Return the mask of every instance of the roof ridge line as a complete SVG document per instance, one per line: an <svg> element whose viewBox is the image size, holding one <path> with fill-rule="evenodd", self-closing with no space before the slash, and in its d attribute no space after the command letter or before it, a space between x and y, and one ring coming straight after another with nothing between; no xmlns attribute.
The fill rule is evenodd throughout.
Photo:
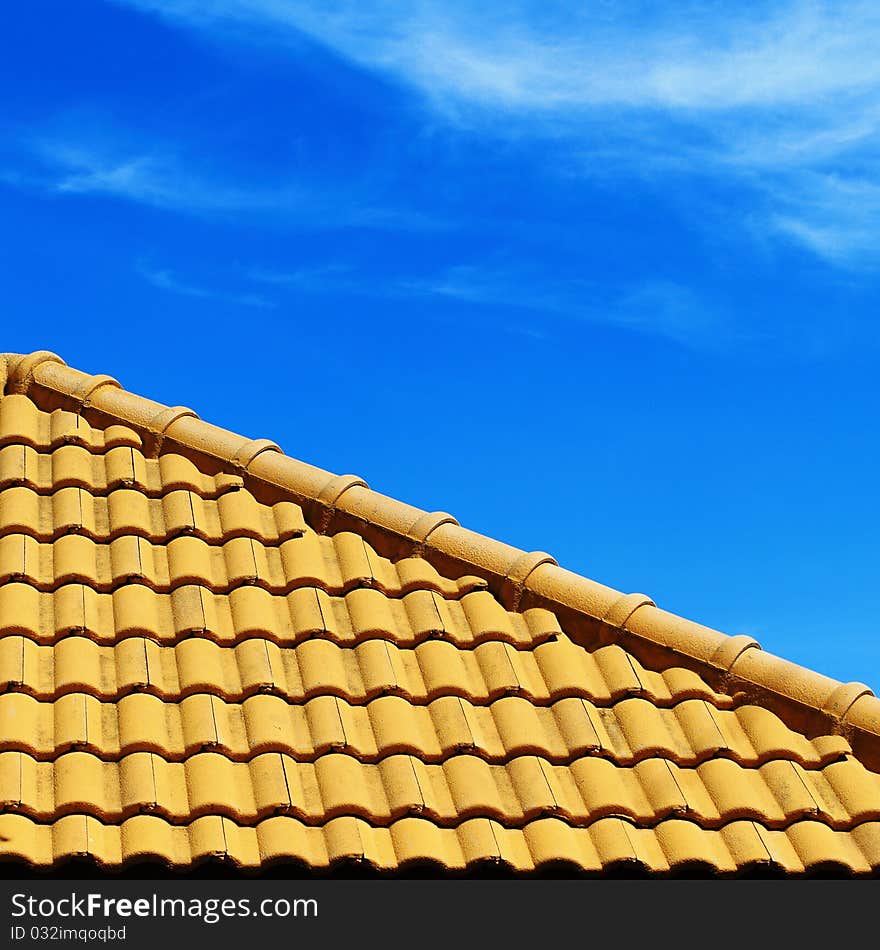
<svg viewBox="0 0 880 950"><path fill-rule="evenodd" d="M462 527L452 516L442 512L429 513L374 491L355 475L336 475L284 454L278 445L266 439L252 440L204 421L186 407L170 407L125 390L114 378L77 371L49 350L27 354L0 354L0 393L42 396L49 406L92 416L99 425L122 424L135 428L144 439L146 455L157 456L165 440L302 499L323 531L335 520L374 528L390 538L398 551L405 550L451 566L464 566L493 582L494 592L509 610L550 604L564 609L569 615L585 621L592 632L614 632L633 645L667 651L714 671L728 689L756 693L828 719L856 745L870 744L864 751L880 767L880 701L864 683L844 683L764 651L758 642L746 635L730 636L658 608L646 594L625 594L563 568L545 552L530 553Z"/></svg>

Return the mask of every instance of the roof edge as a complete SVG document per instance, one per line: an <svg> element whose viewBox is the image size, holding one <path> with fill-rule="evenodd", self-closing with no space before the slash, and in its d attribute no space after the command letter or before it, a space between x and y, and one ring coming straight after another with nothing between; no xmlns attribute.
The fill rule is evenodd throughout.
<svg viewBox="0 0 880 950"><path fill-rule="evenodd" d="M713 670L730 689L772 697L784 705L819 714L858 746L880 769L880 702L866 684L844 683L765 652L753 638L725 634L660 609L644 594L625 594L560 567L551 556L542 552L527 552L461 527L452 516L442 512L429 513L373 491L356 475L339 476L287 456L275 443L262 439L252 440L202 421L191 409L167 406L127 391L112 377L87 374L68 366L59 356L46 350L27 354L0 354L0 393L23 394L50 407L86 414L102 425L120 423L134 428L143 438L146 453L157 456L164 441L233 469L269 486L288 492L300 499L323 530L339 520L375 527L391 537L397 548L483 575L508 609L557 605L650 650L660 648Z"/></svg>

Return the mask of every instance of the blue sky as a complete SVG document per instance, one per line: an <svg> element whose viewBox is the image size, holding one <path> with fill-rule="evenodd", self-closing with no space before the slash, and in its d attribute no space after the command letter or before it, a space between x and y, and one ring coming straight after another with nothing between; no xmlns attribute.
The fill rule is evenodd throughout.
<svg viewBox="0 0 880 950"><path fill-rule="evenodd" d="M256 0L138 0L70 3L33 0L7 9L1 47L2 350L52 349L77 368L115 375L126 387L247 435L276 439L288 453L335 472L355 472L376 489L421 507L451 511L466 526L523 548L547 550L564 566L626 591L643 590L665 608L733 634L753 634L766 649L843 680L858 679L880 691L880 640L875 613L878 523L878 273L880 251L880 7L859 3L510 3Z"/></svg>

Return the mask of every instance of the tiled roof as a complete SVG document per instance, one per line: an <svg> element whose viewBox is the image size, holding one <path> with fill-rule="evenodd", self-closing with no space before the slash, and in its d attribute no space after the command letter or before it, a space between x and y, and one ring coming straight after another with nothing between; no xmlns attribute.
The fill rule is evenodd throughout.
<svg viewBox="0 0 880 950"><path fill-rule="evenodd" d="M425 513L373 492L354 476L334 476L288 457L269 441L244 439L201 421L188 409L165 407L68 367L50 353L0 358L0 856L44 868L84 855L111 869L146 858L184 869L212 857L252 870L290 860L320 871L354 860L388 872L424 862L443 872L472 869L487 861L524 873L555 866L598 874L628 867L661 874L694 868L732 874L765 867L794 875L834 867L859 875L880 871L880 704L861 684L842 684L767 654L750 638L725 636L564 570L545 554L523 552L465 530L450 515Z"/></svg>

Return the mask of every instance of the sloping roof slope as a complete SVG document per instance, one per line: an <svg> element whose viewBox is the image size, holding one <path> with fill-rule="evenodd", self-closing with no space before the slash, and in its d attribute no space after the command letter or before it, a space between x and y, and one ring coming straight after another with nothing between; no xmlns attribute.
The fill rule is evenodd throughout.
<svg viewBox="0 0 880 950"><path fill-rule="evenodd" d="M320 871L354 860L391 872L420 863L453 873L493 862L522 873L553 867L598 874L629 867L661 874L696 868L727 875L765 867L796 875L833 867L857 874L877 873L880 863L880 704L862 684L842 684L765 653L751 638L727 636L664 612L641 594L625 595L561 569L547 554L523 552L465 530L446 514L422 512L373 492L354 476L335 476L285 456L272 442L245 439L203 422L189 409L166 407L125 391L110 377L86 375L44 352L0 359L0 856L45 869L82 855L112 869L146 858L184 869L213 857L253 871L290 860Z"/></svg>

